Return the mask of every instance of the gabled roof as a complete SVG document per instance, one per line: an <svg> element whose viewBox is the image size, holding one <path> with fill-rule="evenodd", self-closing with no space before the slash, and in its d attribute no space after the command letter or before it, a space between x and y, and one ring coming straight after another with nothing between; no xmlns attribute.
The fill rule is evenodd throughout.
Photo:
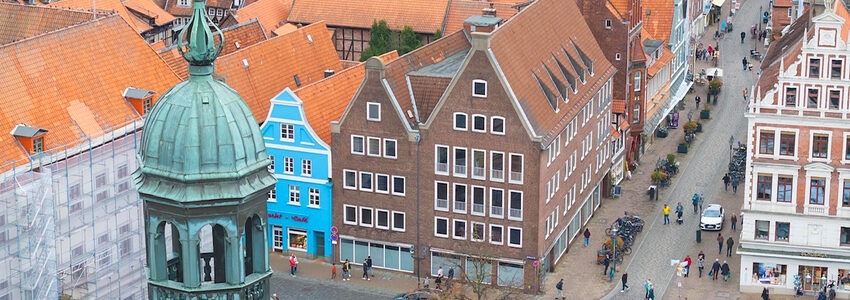
<svg viewBox="0 0 850 300"><path fill-rule="evenodd" d="M46 135L44 149L51 150L61 146L74 147L81 144L81 136L97 138L140 117L122 96L126 88L131 87L155 91L155 99L180 80L124 19L114 13L91 21L0 47L0 90L4 91L0 96L0 132L10 132L18 123L49 130ZM25 161L28 157L9 134L0 134L0 157L18 162Z"/></svg>
<svg viewBox="0 0 850 300"><path fill-rule="evenodd" d="M172 15L177 16L188 17L192 15L192 1L189 1L189 6L182 7L177 5L179 0L151 0L156 4ZM206 0L205 4L207 8L213 7L217 8L230 9L234 0Z"/></svg>
<svg viewBox="0 0 850 300"><path fill-rule="evenodd" d="M127 0L123 2L125 7L130 10L154 20L155 24L158 26L162 26L167 24L173 21L176 18L170 14L157 5L151 0Z"/></svg>
<svg viewBox="0 0 850 300"><path fill-rule="evenodd" d="M245 23L241 23L222 29L225 41L220 54L222 56L235 52L239 50L261 42L267 40L266 35L263 31L261 25L254 19ZM156 50L158 53L180 78L188 78L188 66L176 48L176 44L168 48ZM218 41L218 35L214 35L215 41ZM237 43L240 46L237 48Z"/></svg>
<svg viewBox="0 0 850 300"><path fill-rule="evenodd" d="M809 20L811 19L808 12L808 7L805 12L789 26L788 32L782 36L768 48L761 65L761 73L757 85L762 95L756 95L760 98L777 85L780 68L783 64L787 68L791 63L797 59L797 55L800 54L805 33L810 24ZM757 89L756 93L760 92Z"/></svg>
<svg viewBox="0 0 850 300"><path fill-rule="evenodd" d="M654 52L660 49L662 55L655 60L647 69L647 79L654 77L657 72L663 68L663 67L671 62L675 55L666 47L664 41L658 40L643 27L641 30L641 42L642 48L648 51L644 53L640 53L645 57L643 58L648 64L651 60L646 57L652 56Z"/></svg>
<svg viewBox="0 0 850 300"><path fill-rule="evenodd" d="M484 1L466 0L451 0L443 32L446 33L450 33L462 29L465 20L471 16L482 15L482 9L490 8L490 3ZM496 16L502 18L504 22L507 20L518 12L517 8L514 8L514 3L504 2L506 3L492 3L493 7L496 11ZM518 3L522 1L513 1Z"/></svg>
<svg viewBox="0 0 850 300"><path fill-rule="evenodd" d="M278 28L279 25L286 22L292 6L293 0L259 0L236 11L233 15L237 22L241 23L253 19L258 19L267 34L271 37L271 32Z"/></svg>
<svg viewBox="0 0 850 300"><path fill-rule="evenodd" d="M324 79L324 70L342 70L342 66L331 38L331 34L327 29L324 22L318 22L282 36L275 37L232 53L219 57L215 65L215 73L226 81L228 85L240 93L259 121L263 121L269 110L268 101L286 87L295 88L300 87L296 82L295 76L302 86Z"/></svg>
<svg viewBox="0 0 850 300"><path fill-rule="evenodd" d="M137 18L131 14L120 0L99 0L95 2L95 9L98 11L113 11L118 13L126 22L130 24L140 33L145 32L152 29L152 27L143 21ZM70 8L83 11L91 11L93 2L90 0L62 0L62 1L51 3L50 6L59 7Z"/></svg>
<svg viewBox="0 0 850 300"><path fill-rule="evenodd" d="M296 0L293 5L288 21L292 23L302 23L309 24L324 20L332 27L370 28L373 22L377 20L385 20L391 30L399 30L406 26L411 26L415 32L426 33L433 33L441 29L448 9L449 0L429 0L425 1L419 0Z"/></svg>
<svg viewBox="0 0 850 300"><path fill-rule="evenodd" d="M307 121L313 130L326 144L331 145L331 134L330 125L332 121L338 121L360 86L365 74L365 61L353 67L344 70L329 77L297 89L295 93L303 102L303 108ZM384 61L389 61L398 57L397 51L392 51L378 57Z"/></svg>
<svg viewBox="0 0 850 300"><path fill-rule="evenodd" d="M575 1L545 0L537 0L492 33L490 45L493 54L521 108L529 121L535 135L542 136L544 144L549 142L569 120L569 116L575 115L584 103L607 82L616 70L607 60L596 42ZM556 91L554 77L565 84L570 82L569 75L564 73L576 74L577 95L569 95L570 102L565 105L561 99L560 107L556 112L547 96L560 98L560 91ZM581 83L581 72L585 72L586 83ZM548 75L547 67L554 76ZM540 79L540 84L535 80L535 76ZM592 67L593 75L589 75Z"/></svg>
<svg viewBox="0 0 850 300"><path fill-rule="evenodd" d="M4 45L12 42L29 38L42 34L85 22L90 21L92 17L91 13L86 13L55 8L34 6L6 3L0 3L0 45Z"/></svg>
<svg viewBox="0 0 850 300"><path fill-rule="evenodd" d="M606 0L607 4L611 6L616 12L618 16L622 17L627 16L628 13L630 8L630 0ZM589 0L592 1L594 0Z"/></svg>
<svg viewBox="0 0 850 300"><path fill-rule="evenodd" d="M674 7L673 0L653 0L642 2L644 13L642 21L644 28L657 39L668 42L671 34L673 19ZM645 13L649 11L649 15Z"/></svg>

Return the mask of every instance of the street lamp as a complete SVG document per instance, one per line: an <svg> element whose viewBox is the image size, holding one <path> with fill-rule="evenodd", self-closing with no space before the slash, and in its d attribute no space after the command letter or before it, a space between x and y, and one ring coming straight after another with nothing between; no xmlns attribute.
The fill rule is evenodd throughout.
<svg viewBox="0 0 850 300"><path fill-rule="evenodd" d="M732 161L733 153L732 149L733 151L734 140L735 142L734 136L732 135L729 140L729 150L730 164Z"/></svg>
<svg viewBox="0 0 850 300"><path fill-rule="evenodd" d="M618 241L617 237L617 233L618 231L617 227L612 227L611 229L612 243L612 270L611 272L615 274L616 272L616 266L617 262L616 255L616 249ZM609 278L613 278L610 275Z"/></svg>

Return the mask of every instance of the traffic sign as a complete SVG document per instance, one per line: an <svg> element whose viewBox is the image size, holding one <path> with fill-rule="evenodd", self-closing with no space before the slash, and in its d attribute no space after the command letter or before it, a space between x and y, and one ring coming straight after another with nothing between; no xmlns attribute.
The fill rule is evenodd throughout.
<svg viewBox="0 0 850 300"><path fill-rule="evenodd" d="M339 237L337 233L332 233L331 236L331 240L333 241L337 241Z"/></svg>
<svg viewBox="0 0 850 300"><path fill-rule="evenodd" d="M330 230L332 234L338 234L338 228L336 226L332 226Z"/></svg>

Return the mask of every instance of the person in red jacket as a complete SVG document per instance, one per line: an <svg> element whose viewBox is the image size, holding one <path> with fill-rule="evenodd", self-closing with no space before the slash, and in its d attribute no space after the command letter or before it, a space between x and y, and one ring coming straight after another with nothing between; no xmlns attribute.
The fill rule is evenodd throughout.
<svg viewBox="0 0 850 300"><path fill-rule="evenodd" d="M684 261L686 264L684 268L684 277L688 277L689 271L689 269L692 263L692 260L688 254L684 259Z"/></svg>

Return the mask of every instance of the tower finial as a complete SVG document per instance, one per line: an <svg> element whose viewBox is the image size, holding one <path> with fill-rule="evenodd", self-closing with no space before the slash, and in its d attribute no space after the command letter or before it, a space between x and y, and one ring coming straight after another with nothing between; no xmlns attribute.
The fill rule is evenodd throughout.
<svg viewBox="0 0 850 300"><path fill-rule="evenodd" d="M178 50L185 60L190 63L189 70L189 75L208 75L212 73L212 63L217 57L221 50L224 40L222 32L206 15L205 0L194 0L192 17L186 27L181 30L178 37ZM220 43L215 46L213 33L210 29L210 24L219 36Z"/></svg>

